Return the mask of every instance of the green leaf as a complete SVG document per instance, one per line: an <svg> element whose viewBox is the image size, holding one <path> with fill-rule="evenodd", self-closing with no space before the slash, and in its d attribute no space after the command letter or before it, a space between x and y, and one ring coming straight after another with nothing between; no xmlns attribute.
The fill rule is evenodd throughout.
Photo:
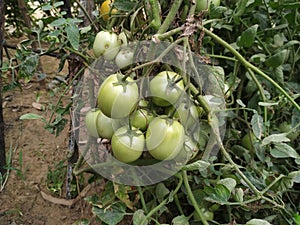
<svg viewBox="0 0 300 225"><path fill-rule="evenodd" d="M44 117L40 115L32 113L29 113L25 114L19 117L21 118L18 119L23 120L31 120L40 119L44 119Z"/></svg>
<svg viewBox="0 0 300 225"><path fill-rule="evenodd" d="M220 180L216 183L218 184L222 184L223 185L231 192L233 191L236 185L236 180L232 178L225 178Z"/></svg>
<svg viewBox="0 0 300 225"><path fill-rule="evenodd" d="M204 190L208 197L206 197L206 200L209 201L218 203L222 205L227 203L230 197L231 193L229 189L225 186L222 184L218 184L214 187L205 187Z"/></svg>
<svg viewBox="0 0 300 225"><path fill-rule="evenodd" d="M156 186L156 187L155 191L158 202L162 202L164 199L164 197L170 193L169 189L167 189L165 185L163 184L165 183L158 183Z"/></svg>
<svg viewBox="0 0 300 225"><path fill-rule="evenodd" d="M78 27L73 24L69 24L66 28L65 31L66 29L67 36L70 43L72 47L76 50L80 49L79 48L79 45L80 35Z"/></svg>
<svg viewBox="0 0 300 225"><path fill-rule="evenodd" d="M64 5L64 2L62 1L58 1L59 2L56 2L52 5L56 8L60 6Z"/></svg>
<svg viewBox="0 0 300 225"><path fill-rule="evenodd" d="M210 164L209 162L203 160L199 160L190 164L188 164L182 167L182 170L193 171L193 170L197 170L201 172L202 171L206 170Z"/></svg>
<svg viewBox="0 0 300 225"><path fill-rule="evenodd" d="M142 222L145 218L146 217L143 210L139 209L140 210L135 211L133 215L133 225L146 225L148 224L148 220L146 220L146 221L142 223Z"/></svg>
<svg viewBox="0 0 300 225"><path fill-rule="evenodd" d="M276 102L258 102L258 105L261 106L268 107L272 106L276 106L280 103Z"/></svg>
<svg viewBox="0 0 300 225"><path fill-rule="evenodd" d="M287 158L291 157L292 158L298 158L299 156L295 149L294 149L290 146L288 144L282 143L275 143L274 146L274 148L270 150L271 155L275 158Z"/></svg>
<svg viewBox="0 0 300 225"><path fill-rule="evenodd" d="M22 63L20 67L20 71L26 76L27 76L31 77L34 73L37 66L39 62L39 56L37 55L29 55L31 56L27 56L25 60Z"/></svg>
<svg viewBox="0 0 300 225"><path fill-rule="evenodd" d="M174 218L173 217L172 224L173 225L189 225L189 218L183 215L179 216L178 216Z"/></svg>
<svg viewBox="0 0 300 225"><path fill-rule="evenodd" d="M289 173L288 176L290 178L294 181L292 182L299 183L300 183L300 170L298 171L294 171Z"/></svg>
<svg viewBox="0 0 300 225"><path fill-rule="evenodd" d="M77 222L72 223L72 225L89 225L90 223L91 222L87 219L81 219L79 220L75 221Z"/></svg>
<svg viewBox="0 0 300 225"><path fill-rule="evenodd" d="M133 202L130 200L128 192L129 193L131 191L131 187L129 186L123 185L125 184L120 184L114 183L115 196L125 204L129 209L133 209Z"/></svg>
<svg viewBox="0 0 300 225"><path fill-rule="evenodd" d="M287 138L287 133L280 133L278 134L273 134L267 137L262 140L262 144L263 146L267 145L271 143L289 142L290 140L291 139Z"/></svg>
<svg viewBox="0 0 300 225"><path fill-rule="evenodd" d="M259 115L257 114L259 113L254 113L251 120L252 129L255 136L259 139L261 139L261 138L264 128L263 118Z"/></svg>
<svg viewBox="0 0 300 225"><path fill-rule="evenodd" d="M296 225L300 225L300 215L299 214L295 214L293 215Z"/></svg>
<svg viewBox="0 0 300 225"><path fill-rule="evenodd" d="M261 219L252 219L245 224L247 225L271 225L268 221Z"/></svg>
<svg viewBox="0 0 300 225"><path fill-rule="evenodd" d="M123 219L126 214L126 205L120 202L116 202L104 208L100 208L96 206L95 205L92 209L92 212L102 221L109 225L115 225L119 223Z"/></svg>
<svg viewBox="0 0 300 225"><path fill-rule="evenodd" d="M66 24L66 19L64 18L60 18L56 20L55 20L49 24L50 26L55 27L60 27Z"/></svg>
<svg viewBox="0 0 300 225"><path fill-rule="evenodd" d="M286 49L284 49L282 50L277 53L273 55L265 61L265 65L269 67L273 67L274 68L279 66L283 64L286 58L287 53L288 53Z"/></svg>
<svg viewBox="0 0 300 225"><path fill-rule="evenodd" d="M127 12L133 10L138 3L139 2L134 1L124 0L115 0L113 4L113 7L117 8L118 10Z"/></svg>
<svg viewBox="0 0 300 225"><path fill-rule="evenodd" d="M251 47L253 45L257 31L258 25L256 24L246 29L241 35L239 39L238 37L237 44L238 46L243 47Z"/></svg>

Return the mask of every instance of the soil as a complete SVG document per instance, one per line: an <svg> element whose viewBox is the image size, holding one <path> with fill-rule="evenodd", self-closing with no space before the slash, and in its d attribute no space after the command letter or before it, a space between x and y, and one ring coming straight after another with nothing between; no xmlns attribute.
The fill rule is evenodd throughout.
<svg viewBox="0 0 300 225"><path fill-rule="evenodd" d="M47 108L48 103L56 103L58 96L51 96L47 86L55 76L65 75L69 71L65 68L58 75L56 71L59 63L58 59L44 55L40 62L47 77L44 84L36 81L32 81L23 84L22 90L17 89L3 93L5 129L6 153L12 152L12 163L7 182L6 182L2 191L0 189L0 225L17 225L26 224L40 225L44 224L49 225L72 224L82 218L86 218L91 217L90 210L82 198L71 207L54 201L47 197L52 194L47 187L47 176L49 168L53 168L59 162L66 159L68 152L68 125L58 137L50 133L44 129L44 123L40 120L19 120L20 116L27 113L33 113L48 117L50 113L39 109L40 106ZM63 194L62 196L55 196L65 201ZM42 194L44 191L48 194L45 198ZM36 96L40 96L38 102Z"/></svg>

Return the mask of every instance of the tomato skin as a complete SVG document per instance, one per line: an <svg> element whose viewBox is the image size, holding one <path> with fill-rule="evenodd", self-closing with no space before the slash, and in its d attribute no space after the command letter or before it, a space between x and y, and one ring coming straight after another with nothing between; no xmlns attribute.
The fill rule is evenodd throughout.
<svg viewBox="0 0 300 225"><path fill-rule="evenodd" d="M213 4L216 6L219 6L220 4L220 0L196 0L196 12L198 12L202 10L208 10L210 9L210 5Z"/></svg>
<svg viewBox="0 0 300 225"><path fill-rule="evenodd" d="M111 75L104 80L99 89L98 96L97 101L98 99L98 106L103 113L107 116L114 119L119 119L127 117L134 109L139 97L139 93L137 84L128 76L124 82L122 80L124 76L120 73L116 73Z"/></svg>
<svg viewBox="0 0 300 225"><path fill-rule="evenodd" d="M125 68L133 63L133 59L134 53L129 49L121 49L117 55L116 56L115 61L117 66L121 69Z"/></svg>
<svg viewBox="0 0 300 225"><path fill-rule="evenodd" d="M185 137L184 127L177 121L173 120L171 121L165 118L159 117L155 117L150 123L146 132L146 145L149 152L155 159L162 160L170 160L176 157L177 155L183 148Z"/></svg>
<svg viewBox="0 0 300 225"><path fill-rule="evenodd" d="M181 102L178 107L176 107L176 112L174 113L174 117L178 119L179 119L180 123L187 129L192 127L192 126L197 124L199 119L199 113L197 107L191 102L192 101L188 102L184 101L186 102ZM168 113L166 114L170 115L175 109L172 105L171 107L167 109L168 111Z"/></svg>
<svg viewBox="0 0 300 225"><path fill-rule="evenodd" d="M100 110L98 109L90 109L92 110L88 111L85 117L85 125L89 135L90 135L97 138L99 137L98 132L96 126L97 117L100 112Z"/></svg>
<svg viewBox="0 0 300 225"><path fill-rule="evenodd" d="M113 134L114 134L114 124L116 124L115 120L108 117L107 117L100 109L96 119L96 127L99 137L104 138L111 139Z"/></svg>
<svg viewBox="0 0 300 225"><path fill-rule="evenodd" d="M145 131L150 123L154 117L150 112L145 109L139 109L134 112L133 113L130 118L132 126L133 126L141 130L141 131Z"/></svg>
<svg viewBox="0 0 300 225"><path fill-rule="evenodd" d="M135 128L132 128L132 132L127 126L123 126L115 131L114 135L112 136L111 145L114 157L118 159L120 161L124 163L129 163L137 160L142 154L144 149L145 143L145 139L143 133Z"/></svg>
<svg viewBox="0 0 300 225"><path fill-rule="evenodd" d="M182 93L184 89L184 86L182 81L175 83L180 77L177 73L170 71L163 71L159 73L150 81L150 93L153 98L153 102L157 105L163 107L169 106L176 103Z"/></svg>
<svg viewBox="0 0 300 225"><path fill-rule="evenodd" d="M113 9L111 10L112 5L113 1L114 0L107 0L103 2L100 7L100 16L102 16L103 20L106 21L108 20L110 16L109 13L111 14L115 14L117 11L117 9Z"/></svg>
<svg viewBox="0 0 300 225"><path fill-rule="evenodd" d="M121 43L118 38L117 34L106 31L102 31L98 32L95 38L93 45L93 50L94 54L97 58L101 56L102 56L107 60L112 60L115 58L119 51L121 44Z"/></svg>

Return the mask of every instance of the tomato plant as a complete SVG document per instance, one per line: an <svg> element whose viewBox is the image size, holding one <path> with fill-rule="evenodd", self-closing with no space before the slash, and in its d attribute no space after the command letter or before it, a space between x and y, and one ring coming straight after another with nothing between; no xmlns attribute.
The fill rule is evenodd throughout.
<svg viewBox="0 0 300 225"><path fill-rule="evenodd" d="M125 78L123 74L117 73L111 75L104 80L99 89L98 96L98 106L103 113L107 116L111 118L122 118L126 117L134 110L137 103L139 95L138 88L137 84L129 77Z"/></svg>
<svg viewBox="0 0 300 225"><path fill-rule="evenodd" d="M137 160L142 154L144 150L145 140L143 133L135 128L130 129L128 126L124 126L116 130L112 137L111 144L112 149L114 157L115 157L120 161L125 163L129 163Z"/></svg>
<svg viewBox="0 0 300 225"><path fill-rule="evenodd" d="M121 44L120 40L118 39L118 35L114 33L106 31L100 31L96 36L93 45L93 50L94 54L97 58L101 56L108 60L112 60L115 58L119 51Z"/></svg>
<svg viewBox="0 0 300 225"><path fill-rule="evenodd" d="M184 128L178 121L166 119L167 118L155 117L150 123L146 133L146 145L149 152L153 157L159 160L169 160L175 158L178 153L183 149L183 147L185 136Z"/></svg>

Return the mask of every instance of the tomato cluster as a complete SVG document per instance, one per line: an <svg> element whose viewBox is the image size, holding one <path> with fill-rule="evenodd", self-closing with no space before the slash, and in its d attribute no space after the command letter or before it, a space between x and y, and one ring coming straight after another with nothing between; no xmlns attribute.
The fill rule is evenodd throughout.
<svg viewBox="0 0 300 225"><path fill-rule="evenodd" d="M164 70L154 76L146 78L148 82L147 89L149 93L147 96L141 96L140 83L143 83L141 79L136 79L118 72L107 76L100 86L98 91L97 102L97 108L91 110L86 114L85 123L89 135L99 138L109 139L110 141L113 156L121 162L128 163L134 162L142 156L147 158L151 157L157 160L173 160L185 162L197 153L199 149L199 145L194 139L192 133L196 132L200 117L198 108L191 99L191 96L186 93L184 84L179 73Z"/></svg>

